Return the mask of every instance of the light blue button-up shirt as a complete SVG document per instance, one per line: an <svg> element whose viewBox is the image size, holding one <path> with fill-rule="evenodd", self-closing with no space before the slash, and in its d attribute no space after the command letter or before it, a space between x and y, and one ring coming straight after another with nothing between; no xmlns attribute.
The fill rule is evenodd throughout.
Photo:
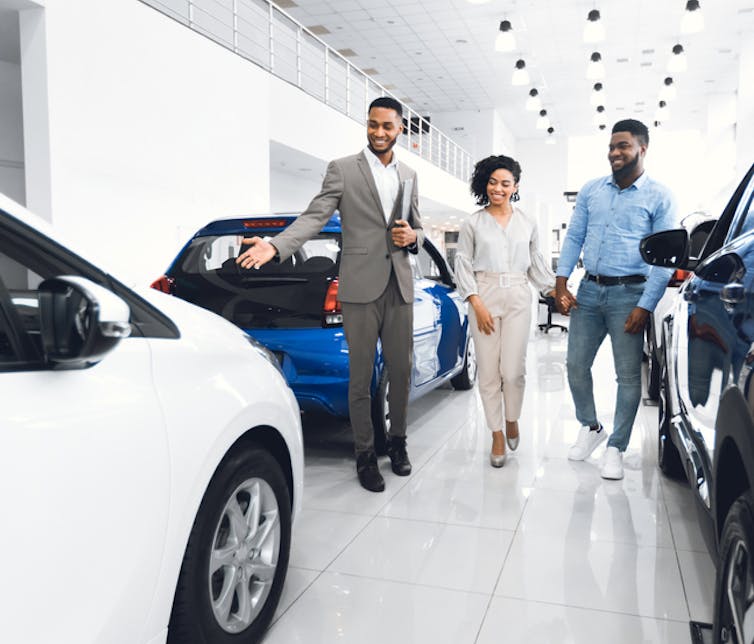
<svg viewBox="0 0 754 644"><path fill-rule="evenodd" d="M650 178L645 171L631 186L621 189L610 176L589 181L578 194L574 210L561 251L556 276L569 277L583 249L583 261L586 271L592 274L606 276L621 276L641 274L648 276L644 291L638 303L640 307L652 312L662 296L672 273L672 269L651 267L643 261L639 249L640 239L652 233L678 227L677 206L673 195L666 187Z"/></svg>

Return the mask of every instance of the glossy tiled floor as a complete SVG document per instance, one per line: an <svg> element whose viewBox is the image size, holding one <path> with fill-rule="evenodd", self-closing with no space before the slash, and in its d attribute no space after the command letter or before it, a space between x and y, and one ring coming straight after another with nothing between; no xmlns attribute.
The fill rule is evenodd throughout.
<svg viewBox="0 0 754 644"><path fill-rule="evenodd" d="M477 391L437 390L410 406L409 449L415 472L405 479L392 475L387 459L380 460L387 487L383 494L366 493L356 482L349 426L321 420L305 422L307 441L304 510L295 528L290 570L276 620L264 640L265 644L322 643L394 644L591 643L690 643L688 620L711 621L714 568L697 525L689 489L662 478L656 467L656 407L641 407L625 462L625 480L606 482L598 476L602 446L588 462L572 463L565 456L578 430L564 373L565 337L555 330L552 335L535 334L529 346L528 382L520 448L501 470L488 464L490 438L483 422ZM610 425L615 386L609 347L604 345L595 364L595 382L606 383L596 391L602 423Z"/></svg>

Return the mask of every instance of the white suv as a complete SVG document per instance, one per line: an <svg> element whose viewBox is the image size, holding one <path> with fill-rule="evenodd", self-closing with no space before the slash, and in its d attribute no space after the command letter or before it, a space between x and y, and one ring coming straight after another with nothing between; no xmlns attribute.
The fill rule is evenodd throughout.
<svg viewBox="0 0 754 644"><path fill-rule="evenodd" d="M292 522L302 499L303 456L299 408L273 357L232 324L204 310L147 288L138 294L63 246L45 223L0 194L0 492L3 529L0 533L0 639L9 642L124 643L258 641L275 611L287 570Z"/></svg>

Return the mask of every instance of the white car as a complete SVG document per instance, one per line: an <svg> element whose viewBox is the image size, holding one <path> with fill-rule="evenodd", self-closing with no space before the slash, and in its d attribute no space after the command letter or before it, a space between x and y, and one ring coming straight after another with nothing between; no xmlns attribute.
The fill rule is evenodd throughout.
<svg viewBox="0 0 754 644"><path fill-rule="evenodd" d="M151 289L136 293L61 244L49 226L0 194L0 571L0 638L3 642L89 644L257 642L274 614L286 575L292 524L302 499L303 454L299 408L273 357L234 325L204 310Z"/></svg>

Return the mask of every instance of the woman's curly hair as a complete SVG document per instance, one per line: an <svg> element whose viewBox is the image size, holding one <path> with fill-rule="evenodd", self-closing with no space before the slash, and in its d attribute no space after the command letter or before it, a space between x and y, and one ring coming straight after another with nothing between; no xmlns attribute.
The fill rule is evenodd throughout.
<svg viewBox="0 0 754 644"><path fill-rule="evenodd" d="M475 165L470 184L470 192L476 199L476 205L485 206L490 202L487 193L487 184L492 173L499 169L505 169L511 172L514 178L516 184L518 184L521 176L521 168L518 162L510 157L502 155L497 156L493 155L478 161ZM520 198L517 191L511 198L511 201L516 201Z"/></svg>

